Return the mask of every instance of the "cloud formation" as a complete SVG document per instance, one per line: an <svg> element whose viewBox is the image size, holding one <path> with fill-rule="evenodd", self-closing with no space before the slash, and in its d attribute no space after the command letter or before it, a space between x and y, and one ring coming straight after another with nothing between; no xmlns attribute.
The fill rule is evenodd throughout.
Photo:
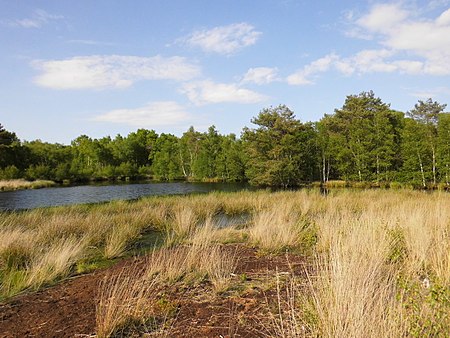
<svg viewBox="0 0 450 338"><path fill-rule="evenodd" d="M381 4L373 6L367 14L356 20L355 24L361 29L372 35L375 40L386 49L393 53L397 60L384 62L395 67L400 71L415 74L440 75L450 75L450 8L443 12L435 19L416 17L414 13L402 7L400 3L395 4ZM398 58L405 58L399 63Z"/></svg>
<svg viewBox="0 0 450 338"><path fill-rule="evenodd" d="M196 65L188 62L185 58L177 56L167 58L160 56L146 57L111 55L81 56L63 60L34 61L32 65L42 73L33 80L37 85L54 89L94 89L117 88L125 88L140 80L167 80L184 81L192 79L200 74L200 68Z"/></svg>
<svg viewBox="0 0 450 338"><path fill-rule="evenodd" d="M31 28L40 28L51 21L56 20L63 19L64 17L60 15L51 14L41 9L36 9L30 17L21 19L1 21L6 25L14 27Z"/></svg>
<svg viewBox="0 0 450 338"><path fill-rule="evenodd" d="M362 50L350 56L341 56L334 53L329 54L310 63L287 77L287 82L292 85L303 85L312 84L319 74L327 71L334 70L348 76L355 74L376 73L391 73L396 72L401 74L418 75L428 75L441 76L450 75L450 8L443 12L435 19L417 17L414 13L403 7L401 3L375 4L368 13L358 18L354 18L354 14L347 15L348 20L352 20L353 26L348 35L352 37L372 40L378 44L379 48Z"/></svg>
<svg viewBox="0 0 450 338"><path fill-rule="evenodd" d="M201 30L193 32L192 34L179 40L180 41L194 47L199 47L206 52L213 52L226 55L230 55L235 53L245 47L255 44L262 33L255 30L255 29L252 25L245 23L237 23L229 25L216 27L208 30Z"/></svg>
<svg viewBox="0 0 450 338"><path fill-rule="evenodd" d="M195 82L184 84L181 90L181 92L187 96L190 101L197 105L202 105L214 103L241 103L246 104L264 102L267 98L267 97L254 91L243 88L235 84L216 83L209 80Z"/></svg>
<svg viewBox="0 0 450 338"><path fill-rule="evenodd" d="M117 109L97 116L91 119L94 121L116 123L135 127L148 128L152 128L164 126L177 126L182 122L187 120L191 117L184 109L184 108L177 103L172 101L161 101L159 102L153 102L143 107L131 109Z"/></svg>
<svg viewBox="0 0 450 338"><path fill-rule="evenodd" d="M334 54L330 54L326 56L318 59L305 66L301 69L287 77L287 82L292 85L305 85L313 83L312 76L313 78L316 74L328 71L332 66L334 62L338 59L338 56Z"/></svg>
<svg viewBox="0 0 450 338"><path fill-rule="evenodd" d="M254 83L259 85L268 84L275 81L278 81L278 75L277 77L278 70L277 68L261 67L257 67L255 68L250 68L244 76L242 82L243 83Z"/></svg>

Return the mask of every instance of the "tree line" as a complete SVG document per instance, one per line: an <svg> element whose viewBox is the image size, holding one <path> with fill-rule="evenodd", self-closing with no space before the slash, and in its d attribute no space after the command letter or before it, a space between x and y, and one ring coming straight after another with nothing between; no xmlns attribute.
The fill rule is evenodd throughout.
<svg viewBox="0 0 450 338"><path fill-rule="evenodd" d="M0 123L0 179L26 178L30 180L43 179L77 182L83 181L151 178L159 180L221 181L228 182L247 181L254 185L267 186L292 187L315 181L327 182L333 180L364 182L379 185L389 182L404 182L421 187L434 186L440 183L450 185L450 113L444 113L446 106L432 100L420 101L409 111L405 113L394 110L371 91L347 96L343 106L330 114L326 114L319 122L302 122L296 118L294 112L284 105L266 108L251 120L253 128L244 127L239 138L235 134L221 135L213 125L205 132L200 132L191 127L180 137L164 133L158 135L154 130L140 129L125 136L105 137L96 140L82 134L68 145L54 144L39 140L21 142L14 132L5 130Z"/></svg>

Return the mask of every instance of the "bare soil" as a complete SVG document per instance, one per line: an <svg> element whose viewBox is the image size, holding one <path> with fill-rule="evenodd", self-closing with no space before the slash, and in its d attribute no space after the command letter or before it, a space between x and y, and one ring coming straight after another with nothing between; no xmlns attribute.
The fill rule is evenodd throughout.
<svg viewBox="0 0 450 338"><path fill-rule="evenodd" d="M253 337L272 336L270 317L271 309L277 301L276 275L279 281L290 273L302 278L306 270L305 258L299 255L287 254L273 256L260 256L256 249L240 245L226 245L224 249L236 251L239 261L233 281L233 287L222 295L212 291L212 287L207 281L194 286L178 284L159 290L168 304L175 309L164 323L165 329L153 334L149 333L143 335L149 337L157 336L176 337ZM97 294L100 282L107 276L112 276L123 272L126 267L144 265L146 261L145 256L124 260L110 268L67 279L55 285L37 292L19 295L0 305L0 337L95 337L95 323ZM123 337L131 334L123 331Z"/></svg>

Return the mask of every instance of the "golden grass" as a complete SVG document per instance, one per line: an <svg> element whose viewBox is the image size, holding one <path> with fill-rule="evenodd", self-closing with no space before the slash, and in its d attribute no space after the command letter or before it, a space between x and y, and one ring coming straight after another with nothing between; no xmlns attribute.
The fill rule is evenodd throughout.
<svg viewBox="0 0 450 338"><path fill-rule="evenodd" d="M145 275L159 283L196 283L208 280L217 293L227 289L233 281L230 277L236 266L237 255L225 249L221 243L246 241L264 251L277 253L292 247L309 256L312 267L308 291L309 297L298 300L293 291L285 297L292 298L285 307L289 312L280 317L285 323L277 322L287 335L365 337L437 336L450 330L450 304L449 300L450 262L450 194L442 192L428 193L404 190L337 190L323 196L317 190L273 193L265 191L214 194L143 199L135 202L113 202L100 205L42 209L17 213L0 214L0 253L1 297L10 296L25 288L45 284L68 274L77 260L97 255L103 258L126 255L130 245L149 229L158 230L166 234L167 247L151 252ZM221 214L231 215L250 214L249 224L237 228L231 227L220 229L214 222L214 217Z"/></svg>
<svg viewBox="0 0 450 338"><path fill-rule="evenodd" d="M449 225L450 196L438 193L430 194L408 191L365 191L363 192L344 192L328 198L326 211L315 216L319 239L316 249L315 267L316 275L311 278L311 288L316 314L315 334L328 337L344 336L349 337L399 337L413 335L438 335L450 329L450 318L438 314L450 311L450 304L443 295L440 299L433 298L425 289L424 281L439 286L438 290L449 287L448 263ZM420 316L423 321L418 324L431 326L424 331L416 325ZM410 291L412 287L417 287L414 292Z"/></svg>
<svg viewBox="0 0 450 338"><path fill-rule="evenodd" d="M119 334L121 329L124 329L131 325L145 324L146 319L154 314L154 300L155 296L154 285L154 280L142 276L142 272L135 269L135 271L127 271L115 276L106 276L102 281L99 287L98 301L96 309L96 321L97 337L102 338L109 337L115 333Z"/></svg>
<svg viewBox="0 0 450 338"><path fill-rule="evenodd" d="M206 279L210 281L215 291L220 292L225 291L230 285L232 275L236 267L238 258L235 252L224 251L222 245L203 243L186 246L182 246L175 248L165 248L155 251L149 256L148 261L146 275L156 280L161 283L174 283L182 280L189 284L196 284Z"/></svg>
<svg viewBox="0 0 450 338"><path fill-rule="evenodd" d="M323 337L401 337L403 332L397 330L400 317L395 300L395 276L385 264L388 251L388 242L382 232L377 231L377 224L363 221L359 224L353 224L350 229L341 229L339 222L331 223L326 226L336 227L335 236L332 240L327 251L317 258L317 269L319 273L313 284L312 292L314 297L319 323L317 329Z"/></svg>
<svg viewBox="0 0 450 338"><path fill-rule="evenodd" d="M23 179L15 179L13 180L0 180L0 191L8 191L24 189L35 189L55 186L57 184L53 181L45 180L27 181Z"/></svg>
<svg viewBox="0 0 450 338"><path fill-rule="evenodd" d="M45 283L54 281L57 277L63 277L69 274L71 268L78 260L82 258L84 253L87 242L84 238L79 239L75 238L67 238L53 244L51 247L42 252L38 252L30 265L26 281L27 285L37 288Z"/></svg>
<svg viewBox="0 0 450 338"><path fill-rule="evenodd" d="M75 264L82 259L96 259L113 258L126 254L128 245L139 237L141 233L153 229L161 229L165 211L159 203L152 204L144 201L138 204L127 202L112 202L107 204L90 206L76 206L40 209L17 213L5 213L1 215L0 232L0 277L0 298L11 296L24 289L32 287L36 288L43 284L62 278L71 272Z"/></svg>

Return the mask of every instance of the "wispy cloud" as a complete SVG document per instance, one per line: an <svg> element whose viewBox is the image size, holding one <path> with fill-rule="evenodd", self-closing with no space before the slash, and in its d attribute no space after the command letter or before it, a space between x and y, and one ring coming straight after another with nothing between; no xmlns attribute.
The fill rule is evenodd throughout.
<svg viewBox="0 0 450 338"><path fill-rule="evenodd" d="M367 74L368 73L390 73L397 72L403 74L408 74L415 75L425 73L425 63L421 61L404 59L391 59L397 55L394 51L387 49L375 49L373 50L363 50L349 57L343 57L333 53L325 56L314 61L287 77L287 82L292 85L308 85L313 84L320 74L330 71L336 71L346 76Z"/></svg>
<svg viewBox="0 0 450 338"><path fill-rule="evenodd" d="M31 28L40 28L45 25L52 21L57 20L65 18L61 15L51 14L41 9L36 9L29 18L2 20L1 22L5 25L14 27Z"/></svg>
<svg viewBox="0 0 450 338"><path fill-rule="evenodd" d="M430 0L428 3L428 8L432 9L432 10L437 8L445 6L449 6L450 4L450 0Z"/></svg>
<svg viewBox="0 0 450 338"><path fill-rule="evenodd" d="M179 39L178 42L185 43L188 45L195 47L199 47L206 52L213 52L226 55L230 55L235 53L245 47L255 44L262 33L258 31L251 25L247 23L237 23L225 26L220 26L207 30L199 30L186 37Z"/></svg>
<svg viewBox="0 0 450 338"><path fill-rule="evenodd" d="M436 18L417 17L416 13L402 7L401 3L395 4L379 4L372 7L369 12L355 21L355 26L367 33L372 35L373 39L385 49L389 49L395 55L397 59L403 58L402 63L405 67L400 64L395 65L400 71L433 75L450 75L450 9L445 10ZM421 69L418 69L419 62L423 63Z"/></svg>
<svg viewBox="0 0 450 338"><path fill-rule="evenodd" d="M254 83L259 85L268 84L279 80L278 75L278 69L276 68L262 67L257 67L255 68L250 68L244 76L242 82L243 83Z"/></svg>
<svg viewBox="0 0 450 338"><path fill-rule="evenodd" d="M116 123L136 127L155 128L165 126L178 126L190 118L190 116L181 105L172 101L161 101L159 102L153 102L139 108L123 109L119 109L110 111L92 118L91 121Z"/></svg>
<svg viewBox="0 0 450 338"><path fill-rule="evenodd" d="M195 82L184 84L181 90L182 93L186 95L190 101L197 105L203 105L213 103L241 103L246 104L262 102L268 99L267 97L261 94L251 90L243 88L235 84L216 83L209 80Z"/></svg>
<svg viewBox="0 0 450 338"><path fill-rule="evenodd" d="M140 80L167 80L184 81L192 79L200 74L200 68L195 64L189 63L185 58L177 56L165 58L161 56L147 57L112 55L100 56L82 56L61 60L34 61L32 65L42 73L33 80L37 85L54 89L94 89L117 88L125 88Z"/></svg>
<svg viewBox="0 0 450 338"><path fill-rule="evenodd" d="M395 73L415 75L430 75L441 76L450 75L450 9L445 10L437 17L433 19L418 16L402 6L401 2L397 3L381 4L374 5L367 13L359 17L355 17L354 13L346 15L348 19L353 21L348 36L373 40L380 48L365 49L349 56L341 56L334 53L329 54L310 63L287 77L287 83L294 85L303 85L312 84L320 74L331 70L337 71L348 76L355 74L376 73Z"/></svg>
<svg viewBox="0 0 450 338"><path fill-rule="evenodd" d="M435 87L437 88L432 88L424 90L422 89L418 89L410 90L410 95L417 98L422 100L430 98L435 98L444 95L450 95L450 88L448 87Z"/></svg>
<svg viewBox="0 0 450 338"><path fill-rule="evenodd" d="M332 67L334 62L338 59L338 56L334 54L330 54L326 56L318 59L305 66L299 70L287 77L287 82L292 85L307 85L313 83L313 79L317 74L322 73L328 71Z"/></svg>

